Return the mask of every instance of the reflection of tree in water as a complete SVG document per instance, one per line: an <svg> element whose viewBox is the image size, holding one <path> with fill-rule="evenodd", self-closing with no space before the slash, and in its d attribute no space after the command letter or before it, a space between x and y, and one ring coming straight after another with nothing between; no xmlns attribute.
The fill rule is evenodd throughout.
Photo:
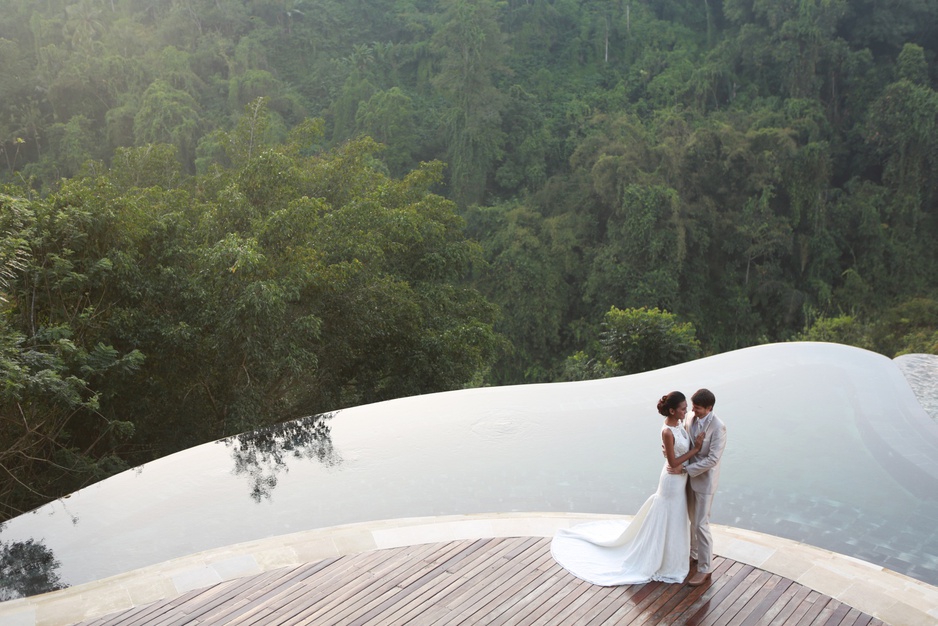
<svg viewBox="0 0 938 626"><path fill-rule="evenodd" d="M55 558L53 552L41 543L31 539L24 542L0 542L0 601L4 601L48 592L66 588L55 571L61 565Z"/></svg>
<svg viewBox="0 0 938 626"><path fill-rule="evenodd" d="M316 460L327 466L340 464L341 459L332 446L328 422L338 412L332 412L303 418L256 431L233 436L222 440L231 450L235 463L234 474L239 475L246 474L253 482L251 497L258 502L265 498L269 498L278 481L278 475L289 470L287 463L288 458Z"/></svg>

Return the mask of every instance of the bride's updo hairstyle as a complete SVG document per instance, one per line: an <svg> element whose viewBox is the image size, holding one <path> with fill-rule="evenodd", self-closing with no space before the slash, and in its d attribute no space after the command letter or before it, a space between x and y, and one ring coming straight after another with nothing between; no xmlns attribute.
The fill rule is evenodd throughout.
<svg viewBox="0 0 938 626"><path fill-rule="evenodd" d="M657 405L657 409L660 414L665 417L670 417L670 410L676 410L680 404L686 400L685 395L679 391L673 391L659 399Z"/></svg>

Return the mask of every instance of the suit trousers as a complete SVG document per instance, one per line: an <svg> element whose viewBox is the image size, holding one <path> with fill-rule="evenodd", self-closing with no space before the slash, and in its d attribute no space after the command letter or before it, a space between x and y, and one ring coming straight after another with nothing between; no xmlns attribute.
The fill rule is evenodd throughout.
<svg viewBox="0 0 938 626"><path fill-rule="evenodd" d="M697 571L701 573L707 573L712 571L712 539L710 527L710 517L714 493L699 493L687 487L688 513L691 522L690 537L690 556L697 559Z"/></svg>

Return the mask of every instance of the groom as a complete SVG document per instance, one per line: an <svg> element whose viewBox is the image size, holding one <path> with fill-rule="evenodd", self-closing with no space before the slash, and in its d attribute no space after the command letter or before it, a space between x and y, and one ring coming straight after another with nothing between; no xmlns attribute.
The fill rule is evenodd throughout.
<svg viewBox="0 0 938 626"><path fill-rule="evenodd" d="M686 581L689 586L699 586L711 579L712 569L712 540L710 528L710 517L713 498L717 488L720 468L720 461L726 444L726 427L713 412L715 397L713 393L707 389L700 389L691 396L693 415L687 429L692 441L701 432L705 433L701 449L683 468L689 476L687 488L688 512L691 524L691 543L690 554L691 560L697 562L697 572Z"/></svg>

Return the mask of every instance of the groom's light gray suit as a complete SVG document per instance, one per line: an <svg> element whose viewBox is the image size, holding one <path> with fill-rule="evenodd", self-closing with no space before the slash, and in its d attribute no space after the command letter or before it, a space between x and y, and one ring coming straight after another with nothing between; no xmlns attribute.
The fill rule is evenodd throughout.
<svg viewBox="0 0 938 626"><path fill-rule="evenodd" d="M692 441L702 429L706 434L700 451L690 459L684 469L689 476L687 493L688 499L688 511L691 522L691 556L698 560L697 571L701 573L708 573L712 571L712 540L709 523L712 501L718 485L721 458L726 444L726 427L712 412L703 418L691 417L688 429Z"/></svg>

